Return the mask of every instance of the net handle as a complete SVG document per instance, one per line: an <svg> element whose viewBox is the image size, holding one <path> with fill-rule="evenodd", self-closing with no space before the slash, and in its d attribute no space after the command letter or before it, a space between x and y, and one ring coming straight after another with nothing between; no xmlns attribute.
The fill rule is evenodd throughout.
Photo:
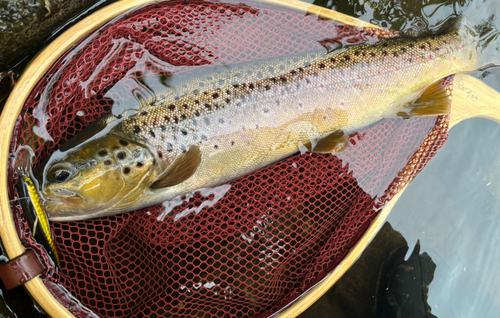
<svg viewBox="0 0 500 318"><path fill-rule="evenodd" d="M456 74L453 83L453 94L449 129L466 119L477 117L486 118L500 123L500 93L479 80L469 75L463 74ZM325 277L322 281L312 288L303 296L288 308L279 314L274 318L296 317L308 308L329 290L354 263L373 239L380 229L396 203L403 193L406 188L405 186L401 191L394 196L385 207L374 219L366 231L342 261L338 264L336 268Z"/></svg>
<svg viewBox="0 0 500 318"><path fill-rule="evenodd" d="M8 185L8 178L7 170L10 144L16 120L29 94L40 79L56 61L60 56L70 49L80 40L107 22L119 15L133 9L156 3L156 0L123 0L107 6L87 17L66 31L47 46L33 61L25 70L8 98L0 118L0 167L5 167L0 169L0 184ZM25 249L18 237L10 207L7 186L0 187L0 237L4 245L6 253L10 260L23 254ZM69 311L56 300L46 287L40 277L36 277L24 284L25 287L37 303L52 317L70 318L74 317ZM333 19L346 24L367 27L376 27L375 25L323 8L294 0L283 2L276 0L259 0L263 2L306 12L310 14L314 14L326 19ZM308 302L312 304L317 298Z"/></svg>

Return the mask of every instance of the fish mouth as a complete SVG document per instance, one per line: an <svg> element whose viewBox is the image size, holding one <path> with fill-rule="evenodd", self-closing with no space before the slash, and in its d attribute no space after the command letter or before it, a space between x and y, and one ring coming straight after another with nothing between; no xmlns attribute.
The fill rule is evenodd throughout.
<svg viewBox="0 0 500 318"><path fill-rule="evenodd" d="M84 201L85 201L83 197L76 193L70 190L66 189L56 189L51 191L51 195L45 196L51 199L45 199L44 206L48 214L54 213L55 211L62 212L66 209L72 210L83 205Z"/></svg>

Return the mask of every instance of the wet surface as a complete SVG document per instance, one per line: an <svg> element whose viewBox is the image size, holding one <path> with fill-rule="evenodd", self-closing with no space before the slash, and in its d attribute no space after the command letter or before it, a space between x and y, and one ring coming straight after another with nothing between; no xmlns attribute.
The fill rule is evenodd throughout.
<svg viewBox="0 0 500 318"><path fill-rule="evenodd" d="M415 34L423 34L429 30L434 31L443 27L445 21L451 16L458 15L473 5L471 2L459 1L453 2L447 0L445 4L439 1L430 2L425 0L425 5L419 5L418 3L413 5L406 3L396 10L388 11L388 6L379 4L379 2L369 1L364 2L364 5L352 5L348 6L344 3L339 1L336 5L340 11L356 16L362 19L385 27L400 28L406 31L412 30ZM444 222L454 217L452 208L457 206L454 204L450 204L451 215L440 220L441 223L427 220L423 222L419 217L412 223L410 222L406 223L402 220L409 218L408 211L401 211L400 219L394 219L393 223L396 229L403 224L415 224L415 222L421 222L422 226L416 228L423 229L431 224L437 229L442 229ZM485 124L481 123L473 123L464 130L468 132L462 139L461 147L472 153L470 145L475 144L481 145L485 138L475 138L471 139L470 135L474 129L484 130ZM458 163L456 167L465 167L473 165L469 162L474 162L474 166L481 165L480 161L486 157L479 154L479 156L470 158L466 162ZM478 73L478 76L482 76L486 82L496 84L496 71L486 73ZM417 238L421 237L419 232L407 232L403 231L403 235L410 235L410 246L414 246L413 241ZM422 216L422 210L421 201L410 203L411 206L416 208L415 216ZM432 297L433 287L438 279L437 277L431 285L430 293L430 303L437 308L438 303L441 304L439 300L434 301ZM454 317L450 313L456 314L457 311L443 311L442 315L436 314L439 317ZM429 185L439 184L439 180L432 180L420 187L433 189ZM476 10L479 13L483 12L485 18L488 11L484 6ZM460 228L459 233L463 231L461 226L464 222L460 222L456 227L449 230L451 232ZM494 136L498 136L498 130L491 128L489 133ZM447 281L454 277L442 276L439 280ZM422 238L422 251L426 251L427 245ZM397 208L402 205L399 202L391 217L398 214ZM336 4L328 2L323 5L331 8ZM444 295L452 291L443 288L442 293ZM488 170L482 178L486 178L491 174ZM437 271L439 271L441 262L437 261ZM492 179L488 187L494 186L494 180ZM469 186L467 190L479 188L479 187ZM408 189L403 198L410 196ZM484 259L484 254L478 255L479 259ZM495 258L492 257L489 261L494 263ZM443 164L455 167L455 163L451 164ZM489 291L494 288L490 286L486 289ZM485 316L486 318L491 311L487 311ZM458 270L454 267L452 267L452 272ZM433 314L438 309L433 308ZM419 175L418 181L423 178ZM448 184L443 187L448 189ZM452 307L458 305L456 304L451 304ZM492 169L498 169L498 165ZM481 237L484 241L487 237ZM423 304L423 310L427 310ZM23 317L21 313L17 317ZM463 140L468 140L468 142L463 142ZM486 186L481 185L482 189ZM498 90L498 87L492 86ZM488 147L489 150L494 147ZM485 303L479 304L485 306ZM384 297L388 297L386 293ZM459 129L460 125L455 130ZM431 211L431 206L428 210ZM461 267L461 264L456 266ZM464 305L464 302L459 303ZM495 234L493 232L489 234ZM442 306L446 306L444 303ZM445 268L444 264L442 267ZM428 279L426 282L429 283ZM424 172L428 170L427 168ZM470 237L466 235L465 237ZM438 251L438 256L440 255Z"/></svg>

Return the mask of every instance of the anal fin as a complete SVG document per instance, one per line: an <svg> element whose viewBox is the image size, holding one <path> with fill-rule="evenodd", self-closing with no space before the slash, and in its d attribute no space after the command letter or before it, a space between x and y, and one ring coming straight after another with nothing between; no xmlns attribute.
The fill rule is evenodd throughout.
<svg viewBox="0 0 500 318"><path fill-rule="evenodd" d="M197 168L201 161L201 153L200 149L196 146L191 146L187 152L183 153L159 175L151 185L150 187L153 189L157 189L162 188L173 186L182 182L186 180L192 176L195 172Z"/></svg>
<svg viewBox="0 0 500 318"><path fill-rule="evenodd" d="M424 116L431 116L444 115L450 113L450 101L449 96L443 84L443 79L428 86L416 100L404 106L403 108L410 111L401 111L397 113L397 116L405 118Z"/></svg>

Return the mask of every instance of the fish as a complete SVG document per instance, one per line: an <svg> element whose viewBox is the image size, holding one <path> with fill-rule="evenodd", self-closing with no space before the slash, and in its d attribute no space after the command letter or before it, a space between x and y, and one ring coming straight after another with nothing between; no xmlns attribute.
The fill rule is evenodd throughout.
<svg viewBox="0 0 500 318"><path fill-rule="evenodd" d="M141 105L135 114L105 117L76 135L74 146L67 146L56 152L36 172L46 212L51 221L73 221L106 216L135 210L164 202L200 189L219 185L255 171L299 152L340 153L349 147L348 135L385 118L445 115L450 111L449 96L443 85L443 78L456 73L473 71L498 64L497 30L492 28L480 32L463 22L444 34L421 38L400 37L329 52L309 62L301 60L287 64L281 60L276 65L290 65L286 68L273 67L272 61L263 66L247 65L245 71L265 74L264 78L249 80L233 84L212 85L206 89L188 89L181 95Z"/></svg>

